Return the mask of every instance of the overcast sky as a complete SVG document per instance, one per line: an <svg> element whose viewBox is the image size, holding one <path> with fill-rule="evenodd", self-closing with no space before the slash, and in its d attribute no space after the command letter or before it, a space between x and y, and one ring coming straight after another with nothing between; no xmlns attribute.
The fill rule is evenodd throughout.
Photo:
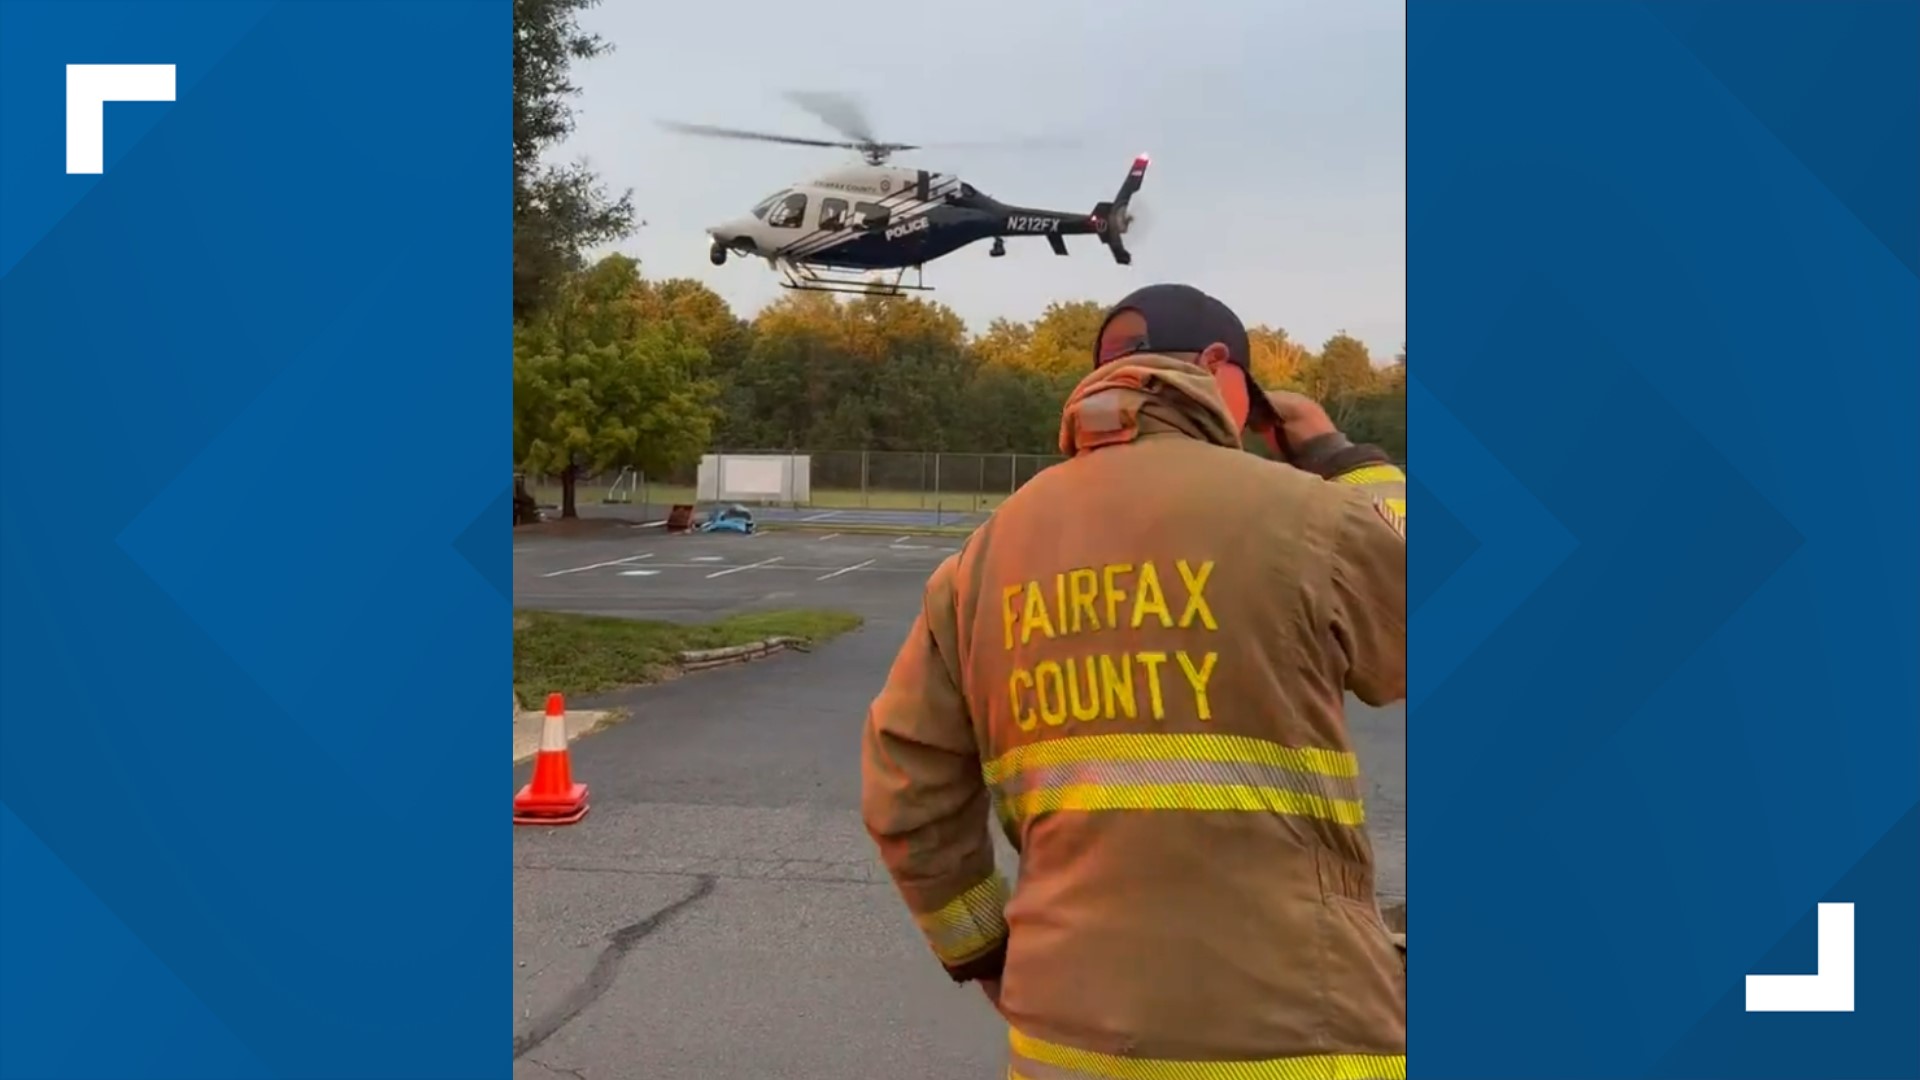
<svg viewBox="0 0 1920 1080"><path fill-rule="evenodd" d="M701 139L659 129L660 118L831 138L830 129L782 99L786 90L824 90L859 96L881 139L922 143L1063 135L1072 148L929 150L896 155L894 163L956 174L1003 201L1077 211L1112 196L1135 153L1151 152L1153 163L1138 197L1133 266L1119 268L1093 237L1070 239L1071 257L1056 258L1040 240L1010 241L1007 257L990 260L984 241L928 265L925 282L977 332L993 317L1033 318L1052 300L1115 300L1131 287L1160 280L1192 283L1224 299L1249 323L1277 325L1312 347L1343 328L1384 359L1405 341L1405 16L1398 0L1194 0L1124 9L1094 0L999 0L883 6L740 0L669 4L606 0L582 20L616 47L614 53L575 67L577 130L557 156L586 158L612 188L631 188L645 228L616 247L639 258L649 276L688 276L704 281L746 315L780 294L775 274L760 260L710 266L705 226L739 216L761 197L852 158L852 152Z"/></svg>

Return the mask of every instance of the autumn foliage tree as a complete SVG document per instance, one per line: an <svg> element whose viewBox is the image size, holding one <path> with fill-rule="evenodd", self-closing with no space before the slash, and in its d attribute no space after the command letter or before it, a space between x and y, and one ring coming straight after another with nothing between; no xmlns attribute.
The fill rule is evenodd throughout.
<svg viewBox="0 0 1920 1080"><path fill-rule="evenodd" d="M616 255L566 278L549 310L524 322L516 337L516 455L522 468L561 477L566 513L579 476L631 466L655 475L681 473L709 449L824 452L840 450L929 451L1049 456L1056 453L1061 404L1090 367L1103 308L1094 300L1051 304L1031 323L999 318L973 336L953 310L926 300L791 293L745 320L703 284L685 279L646 281L633 261ZM1257 325L1249 329L1252 369L1263 386L1299 390L1320 399L1351 436L1405 457L1404 348L1393 365L1376 366L1363 342L1339 333L1311 352L1280 329Z"/></svg>

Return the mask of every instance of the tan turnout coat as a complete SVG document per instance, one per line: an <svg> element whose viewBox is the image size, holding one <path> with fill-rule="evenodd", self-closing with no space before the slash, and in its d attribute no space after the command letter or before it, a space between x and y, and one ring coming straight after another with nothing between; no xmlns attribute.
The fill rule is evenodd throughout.
<svg viewBox="0 0 1920 1080"><path fill-rule="evenodd" d="M1346 691L1376 706L1405 696L1404 475L1375 464L1329 480L1245 453L1207 373L1174 359L1137 355L1094 372L1074 392L1062 420L1062 449L1072 457L1021 488L930 579L921 613L868 717L863 744L863 819L939 960L960 978L1004 972L1000 1006L1011 1027L1011 1076L1037 1080L1145 1076L1228 1080L1404 1077L1405 969L1378 911L1360 775L1343 717ZM1020 856L1016 890L997 871L988 829L996 818Z"/></svg>

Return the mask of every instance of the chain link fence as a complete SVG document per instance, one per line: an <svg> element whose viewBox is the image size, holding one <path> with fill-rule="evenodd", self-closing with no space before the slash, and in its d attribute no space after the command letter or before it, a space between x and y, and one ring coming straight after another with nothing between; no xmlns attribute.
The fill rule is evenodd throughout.
<svg viewBox="0 0 1920 1080"><path fill-rule="evenodd" d="M808 484L789 498L734 496L721 501L815 509L854 509L980 513L988 512L1046 468L1065 459L1057 455L852 450L810 453L740 449L713 452L708 457L714 473L727 475L727 458L773 463L808 476ZM628 468L581 475L576 485L576 503L581 508L610 504L660 507L716 501L701 495L699 465L690 465L663 475L649 476ZM541 507L560 506L563 486L556 475L526 474L526 488Z"/></svg>
<svg viewBox="0 0 1920 1080"><path fill-rule="evenodd" d="M1064 460L1056 455L851 450L808 453L741 449L732 449L709 454L711 468L725 476L728 458L787 461L808 475L805 491L792 498L734 498L726 501L756 502L800 508L980 512L989 511L1047 467ZM610 503L659 506L710 501L699 498L700 466L690 465L666 474L649 476L630 469L584 474L576 482L576 502L582 508ZM563 485L557 475L527 474L526 488L542 506L560 506Z"/></svg>

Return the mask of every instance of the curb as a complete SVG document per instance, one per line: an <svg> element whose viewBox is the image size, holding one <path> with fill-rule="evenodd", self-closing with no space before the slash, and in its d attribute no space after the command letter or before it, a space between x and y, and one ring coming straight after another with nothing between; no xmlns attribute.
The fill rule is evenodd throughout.
<svg viewBox="0 0 1920 1080"><path fill-rule="evenodd" d="M624 721L630 718L630 714L624 709L611 709L607 710L582 710L585 712L598 714L593 721L577 730L568 729L568 746L587 736ZM511 764L516 767L536 757L538 753L538 744L536 740L533 749L523 754L515 754Z"/></svg>
<svg viewBox="0 0 1920 1080"><path fill-rule="evenodd" d="M791 637L777 637L742 645L704 650L683 651L678 656L682 671L699 671L763 658L787 649L805 651L806 643L803 639Z"/></svg>

